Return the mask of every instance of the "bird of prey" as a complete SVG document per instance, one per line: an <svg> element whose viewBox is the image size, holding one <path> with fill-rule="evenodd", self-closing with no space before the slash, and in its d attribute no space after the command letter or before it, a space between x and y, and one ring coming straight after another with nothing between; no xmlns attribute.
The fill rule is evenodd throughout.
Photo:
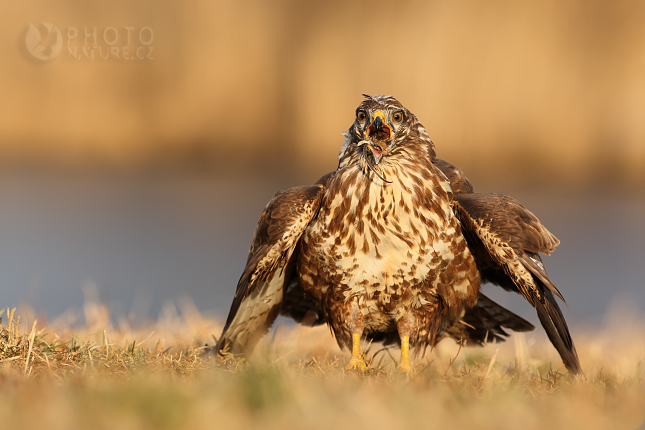
<svg viewBox="0 0 645 430"><path fill-rule="evenodd" d="M480 293L480 283L489 282L522 295L534 307L547 334L570 373L582 373L576 350L556 298L564 299L547 274L539 253L548 255L560 243L533 214L515 200L503 195L474 193L470 183L459 169L435 156L435 146L417 117L392 96L366 96L356 110L354 122L344 135L337 168L312 185L292 188L278 192L262 212L222 335L214 349L220 354L248 354L280 313L306 325L328 324L340 347L353 351L347 369L367 369L360 347L363 338L401 345L400 371L411 371L410 346L419 352L448 336L469 345L504 340L507 328L520 332L535 329L531 324Z"/></svg>

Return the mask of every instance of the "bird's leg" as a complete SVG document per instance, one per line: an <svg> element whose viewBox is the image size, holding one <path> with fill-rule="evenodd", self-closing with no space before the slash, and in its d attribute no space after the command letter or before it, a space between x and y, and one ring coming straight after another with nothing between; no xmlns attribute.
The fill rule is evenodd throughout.
<svg viewBox="0 0 645 430"><path fill-rule="evenodd" d="M409 339L412 327L415 321L413 316L407 313L397 321L397 328L401 341L401 358L397 370L404 373L410 373L413 369L410 362L409 351L410 348Z"/></svg>
<svg viewBox="0 0 645 430"><path fill-rule="evenodd" d="M363 332L363 318L358 305L358 300L355 296L349 304L347 324L351 331L352 335L352 357L346 368L348 370L356 369L362 371L367 370L367 366L361 353L360 348L360 342Z"/></svg>
<svg viewBox="0 0 645 430"><path fill-rule="evenodd" d="M346 367L347 370L351 370L355 369L358 370L363 371L367 370L367 366L360 351L360 344L361 334L353 333L352 336L352 341L353 345L352 350L352 357L350 361Z"/></svg>

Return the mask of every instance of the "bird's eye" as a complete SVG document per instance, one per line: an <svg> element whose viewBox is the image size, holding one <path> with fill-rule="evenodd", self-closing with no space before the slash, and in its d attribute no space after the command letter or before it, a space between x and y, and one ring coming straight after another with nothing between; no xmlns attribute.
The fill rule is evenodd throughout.
<svg viewBox="0 0 645 430"><path fill-rule="evenodd" d="M357 118L360 122L361 121L365 120L366 116L365 112L361 111L360 110L357 114Z"/></svg>
<svg viewBox="0 0 645 430"><path fill-rule="evenodd" d="M401 122L403 120L403 116L402 112L396 112L395 114L394 112L393 118L394 122Z"/></svg>

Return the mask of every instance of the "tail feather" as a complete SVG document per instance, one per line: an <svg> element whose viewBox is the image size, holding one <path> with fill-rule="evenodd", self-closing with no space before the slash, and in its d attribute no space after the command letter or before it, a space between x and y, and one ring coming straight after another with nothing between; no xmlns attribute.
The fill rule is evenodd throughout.
<svg viewBox="0 0 645 430"><path fill-rule="evenodd" d="M477 303L474 307L467 310L462 318L450 326L438 331L435 339L436 343L445 338L449 337L468 346L482 346L488 343L504 342L509 335L506 328L517 332L527 332L536 329L533 325L519 316L501 306L480 292ZM388 332L371 333L366 337L373 342L381 342L385 345L400 343L400 338L396 329Z"/></svg>
<svg viewBox="0 0 645 430"><path fill-rule="evenodd" d="M452 337L456 340L460 340L465 341L467 345L482 345L488 342L504 342L509 335L504 329L510 329L516 332L526 332L534 330L536 328L527 321L496 303L480 292L476 306L474 308L467 310L461 321L446 330L448 336Z"/></svg>
<svg viewBox="0 0 645 430"><path fill-rule="evenodd" d="M283 299L280 314L280 315L288 317L303 325L312 327L326 323L326 321L323 315L322 305L309 294L304 291L296 278L287 286Z"/></svg>

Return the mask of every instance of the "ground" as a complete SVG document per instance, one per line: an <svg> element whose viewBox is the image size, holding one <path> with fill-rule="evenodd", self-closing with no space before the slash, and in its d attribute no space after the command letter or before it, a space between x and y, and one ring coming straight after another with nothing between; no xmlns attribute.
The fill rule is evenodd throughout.
<svg viewBox="0 0 645 430"><path fill-rule="evenodd" d="M479 348L461 348L452 341L444 341L434 350L413 359L416 371L408 377L394 370L399 349L371 345L365 354L371 369L364 373L344 371L350 355L339 350L326 327L312 329L281 325L264 339L250 361L223 363L202 355L205 343L214 343L211 334L220 334L221 320L202 316L190 306L181 316L171 313L153 322L132 327L125 320L113 325L105 307L86 304L84 324L66 321L34 322L33 316L19 317L14 310L3 310L0 334L0 421L9 428L34 429L141 429L262 428L273 429L410 428L420 425L424 428L530 429L557 428L612 429L637 429L645 419L645 391L643 361L645 353L645 325L636 320L609 323L600 331L589 329L573 330L586 378L569 378L556 353L542 334L514 335L508 342Z"/></svg>

